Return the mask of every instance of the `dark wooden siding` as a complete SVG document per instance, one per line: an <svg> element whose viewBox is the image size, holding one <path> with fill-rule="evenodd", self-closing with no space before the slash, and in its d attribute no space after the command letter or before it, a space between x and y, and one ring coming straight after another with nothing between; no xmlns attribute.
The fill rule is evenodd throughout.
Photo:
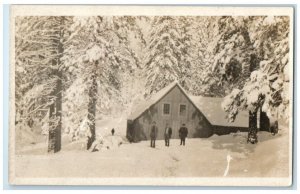
<svg viewBox="0 0 300 194"><path fill-rule="evenodd" d="M215 134L220 135L224 135L232 133L235 133L239 131L242 132L248 132L248 128L244 127L233 127L229 126L231 127L227 126L215 126L217 125L213 126L214 131L212 132Z"/></svg>
<svg viewBox="0 0 300 194"><path fill-rule="evenodd" d="M262 131L270 131L270 121L266 113L261 111L260 114L260 125L259 130Z"/></svg>
<svg viewBox="0 0 300 194"><path fill-rule="evenodd" d="M158 139L164 139L164 130L167 122L173 128L172 138L179 138L178 132L180 127L184 122L188 130L188 138L203 137L210 137L213 133L213 128L205 117L194 105L181 90L178 86L176 86L168 92L164 97L154 104L139 117L132 121L128 121L127 132L127 136L133 140L128 139L135 142L142 140L147 140L149 139L151 123L155 121L158 128ZM168 102L171 106L170 115L163 115L163 104ZM180 104L185 104L187 108L187 112L186 116L179 116L179 108Z"/></svg>

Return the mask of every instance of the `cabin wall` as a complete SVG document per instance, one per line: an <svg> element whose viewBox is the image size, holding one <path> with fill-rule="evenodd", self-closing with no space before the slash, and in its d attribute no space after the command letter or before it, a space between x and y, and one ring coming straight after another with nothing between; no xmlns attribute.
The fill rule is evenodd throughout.
<svg viewBox="0 0 300 194"><path fill-rule="evenodd" d="M269 133L270 129L270 120L267 115L266 113L261 111L260 114L259 120L260 124L259 129L261 131L268 131Z"/></svg>
<svg viewBox="0 0 300 194"><path fill-rule="evenodd" d="M213 133L213 129L212 127L205 117L191 102L181 91L178 86L176 86L160 100L155 104L153 105L147 110L139 117L132 122L131 120L127 130L131 132L126 136L132 136L133 142L136 142L142 140L150 140L150 130L152 122L155 121L158 128L158 134L157 139L164 139L164 131L167 122L172 128L172 138L179 138L179 129L184 122L188 130L188 138L203 137L210 137ZM171 105L170 111L170 115L163 115L163 103L170 103ZM187 108L187 113L184 117L179 115L179 108L180 104L185 104Z"/></svg>
<svg viewBox="0 0 300 194"><path fill-rule="evenodd" d="M246 127L239 127L223 126L213 126L213 130L214 134L220 135L224 135L232 133L235 133L239 131L242 132L248 132L248 128Z"/></svg>

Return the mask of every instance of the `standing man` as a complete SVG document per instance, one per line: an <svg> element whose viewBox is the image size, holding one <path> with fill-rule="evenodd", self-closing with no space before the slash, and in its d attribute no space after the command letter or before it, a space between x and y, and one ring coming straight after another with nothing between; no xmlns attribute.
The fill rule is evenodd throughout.
<svg viewBox="0 0 300 194"><path fill-rule="evenodd" d="M150 146L154 148L155 148L155 141L157 137L158 129L156 125L156 123L154 120L151 127L150 138L151 138L151 142Z"/></svg>
<svg viewBox="0 0 300 194"><path fill-rule="evenodd" d="M113 137L113 134L114 136L115 130L113 127L111 131Z"/></svg>
<svg viewBox="0 0 300 194"><path fill-rule="evenodd" d="M167 123L166 122L166 126L164 134L165 138L165 146L168 146L169 148L169 143L172 133L172 128L168 126L170 125Z"/></svg>
<svg viewBox="0 0 300 194"><path fill-rule="evenodd" d="M186 128L184 123L183 123L181 128L179 130L179 136L181 140L180 145L181 145L185 146L185 138L187 137L188 133L188 129Z"/></svg>

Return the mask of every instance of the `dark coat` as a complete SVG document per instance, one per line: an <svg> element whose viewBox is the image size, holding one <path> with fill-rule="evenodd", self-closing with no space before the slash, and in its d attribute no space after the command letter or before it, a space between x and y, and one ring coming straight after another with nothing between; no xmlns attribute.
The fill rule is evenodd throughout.
<svg viewBox="0 0 300 194"><path fill-rule="evenodd" d="M152 139L156 139L157 138L158 130L157 126L155 125L154 124L151 128L150 134L150 138Z"/></svg>
<svg viewBox="0 0 300 194"><path fill-rule="evenodd" d="M188 134L188 129L185 127L181 127L179 130L179 137L182 138L186 138Z"/></svg>
<svg viewBox="0 0 300 194"><path fill-rule="evenodd" d="M169 127L168 128L167 134L166 132L167 128L166 127L164 134L166 139L167 138L171 138L172 133L172 129L173 128Z"/></svg>

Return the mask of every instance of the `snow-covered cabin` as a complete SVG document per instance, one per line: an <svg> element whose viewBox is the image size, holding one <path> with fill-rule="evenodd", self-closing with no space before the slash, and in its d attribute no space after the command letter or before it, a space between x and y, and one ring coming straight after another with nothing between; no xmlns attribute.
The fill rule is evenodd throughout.
<svg viewBox="0 0 300 194"><path fill-rule="evenodd" d="M183 88L176 82L174 82L164 88L147 100L134 107L132 112L127 119L127 133L126 135L129 141L136 142L143 140L148 140L150 137L150 129L153 121L155 121L158 128L158 134L157 139L164 139L164 131L167 122L172 128L173 132L171 138L179 138L178 132L180 127L184 123L188 129L188 138L204 138L209 137L214 134L220 135L238 131L247 131L249 124L249 116L248 112L240 112L237 116L234 122L229 122L226 117L226 112L222 109L221 104L223 98L191 96L187 94Z"/></svg>

